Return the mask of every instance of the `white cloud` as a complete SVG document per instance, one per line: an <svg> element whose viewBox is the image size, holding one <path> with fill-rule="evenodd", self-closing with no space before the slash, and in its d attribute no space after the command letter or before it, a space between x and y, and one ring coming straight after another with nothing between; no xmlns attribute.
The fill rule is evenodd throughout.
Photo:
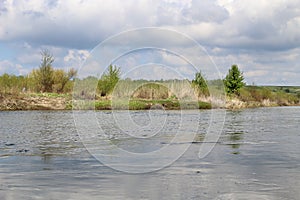
<svg viewBox="0 0 300 200"><path fill-rule="evenodd" d="M23 53L16 59L21 63L26 64L33 64L37 65L33 67L37 67L39 65L41 58L41 56L40 52L32 51L27 51Z"/></svg>
<svg viewBox="0 0 300 200"><path fill-rule="evenodd" d="M208 49L213 59L220 68L221 72L226 73L231 64L239 64L244 72L247 81L263 82L267 79L258 72L266 71L270 81L280 81L280 75L293 84L299 84L300 38L300 0L275 0L271 2L266 0L219 0L215 1L207 0L154 0L150 1L120 0L103 1L95 0L58 0L54 1L38 0L27 1L23 0L3 0L0 4L0 42L8 44L16 44L13 50L15 55L1 61L1 72L25 73L24 69L28 70L39 65L40 57L40 50L47 48L55 55L55 67L64 68L73 67L77 68L89 56L89 50L111 35L134 28L154 26L164 27L183 32L193 38ZM145 34L141 37L125 38L125 42L133 42L143 44L143 38L153 37L153 44L164 44L172 35L160 35L160 37ZM197 54L184 45L184 41L174 37L174 44L186 49L194 60L202 60L196 58ZM179 63L176 59L165 57L165 62L172 64ZM135 60L127 59L127 65L134 65ZM162 57L156 56L152 60L158 60ZM171 44L165 44L172 49ZM141 61L144 56L140 56Z"/></svg>
<svg viewBox="0 0 300 200"><path fill-rule="evenodd" d="M5 1L3 5L5 9L1 13L0 24L2 24L0 31L0 39L7 41L22 39L26 39L30 42L38 44L74 47L90 47L111 34L117 33L127 28L146 25L151 26L155 20L150 15L154 16L152 8L155 2L145 1L135 1L131 0L127 1L108 1L88 0L84 1L76 0L69 1L59 0L49 8L48 1Z"/></svg>
<svg viewBox="0 0 300 200"><path fill-rule="evenodd" d="M23 66L19 64L15 64L7 60L2 60L4 61L0 61L0 74L9 73L7 74L23 75L27 75L29 71L29 70L24 68Z"/></svg>
<svg viewBox="0 0 300 200"><path fill-rule="evenodd" d="M233 1L212 1L208 0L198 1L172 1L168 0L162 1L136 1L132 0L124 1L118 0L108 1L88 0L84 1L76 0L69 1L58 0L49 5L48 1L12 1L3 1L0 21L2 25L0 29L0 40L6 41L25 40L32 43L47 45L52 45L82 49L83 48L91 48L102 40L111 35L131 28L149 26L171 27L190 35L205 45L233 48L253 48L257 47L267 49L283 49L292 48L300 44L300 31L299 12L300 2L295 0L284 1L278 0L271 2L264 0L254 0L250 2L245 0Z"/></svg>
<svg viewBox="0 0 300 200"><path fill-rule="evenodd" d="M79 64L86 60L90 54L89 51L85 50L71 50L73 49L69 50L67 55L64 57L64 61L67 62L78 62Z"/></svg>

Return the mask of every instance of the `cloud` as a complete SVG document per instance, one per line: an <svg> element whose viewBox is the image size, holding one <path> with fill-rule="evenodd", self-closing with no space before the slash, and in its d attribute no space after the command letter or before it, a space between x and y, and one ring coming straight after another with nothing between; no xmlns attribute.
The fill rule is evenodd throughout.
<svg viewBox="0 0 300 200"><path fill-rule="evenodd" d="M214 1L208 0L202 0L200 1L196 0L192 0L188 7L184 8L182 12L183 16L184 16L190 20L187 20L194 23L207 22L211 22L220 23L229 18L229 12L223 7L219 5Z"/></svg>
<svg viewBox="0 0 300 200"><path fill-rule="evenodd" d="M153 6L151 1L141 1L137 2L132 0L126 1L106 1L88 0L84 1L76 0L69 1L59 0L49 6L49 1L7 1L3 3L3 7L1 14L0 23L4 25L0 29L0 39L6 41L25 40L31 43L42 45L52 45L75 48L91 48L106 37L130 27L146 25L152 25L151 21L153 21L149 15Z"/></svg>
<svg viewBox="0 0 300 200"><path fill-rule="evenodd" d="M107 37L122 31L138 27L157 26L165 26L185 24L192 24L196 22L220 21L227 17L220 16L221 11L226 13L226 10L207 0L199 2L197 1L161 1L157 0L151 1L136 1L132 0L124 1L118 0L108 1L88 0L84 1L74 0L70 1L58 0L51 4L46 1L29 1L7 1L3 2L3 10L1 13L0 23L5 25L0 28L0 40L7 41L25 40L28 42L39 45L53 45L80 49L91 48Z"/></svg>
<svg viewBox="0 0 300 200"><path fill-rule="evenodd" d="M18 62L25 64L34 65L38 66L38 63L39 65L41 59L41 55L40 52L34 51L27 51L23 53L17 58Z"/></svg>
<svg viewBox="0 0 300 200"><path fill-rule="evenodd" d="M1 72L7 72L20 73L21 68L28 70L38 66L40 59L40 50L47 48L55 55L55 67L64 68L74 67L79 68L80 64L87 58L91 49L107 38L120 32L142 27L155 27L166 28L181 32L191 37L206 48L214 61L225 76L230 65L235 63L239 65L245 73L246 82L268 82L267 78L275 84L281 81L280 74L291 84L300 84L299 80L300 40L300 0L275 0L271 3L266 0L255 0L251 1L241 0L154 0L150 1L120 0L103 1L95 0L61 0L49 1L3 0L0 4L0 43L7 44L13 53L2 53L1 58ZM159 36L145 33L139 36L135 35L116 42L116 48L123 42L133 43L137 46L144 43L144 38L152 39L153 45L164 44L167 48L174 49L178 46L185 50L194 60L200 63L202 58L197 58L197 54L186 44L184 39L179 39L171 34L160 34ZM176 64L178 60L165 56L164 63ZM149 58L154 60L163 62L160 54ZM127 59L128 65L132 65L136 63L134 59ZM139 59L144 59L148 54L144 52ZM268 72L268 76L260 75L262 71ZM180 64L183 70L186 65Z"/></svg>
<svg viewBox="0 0 300 200"><path fill-rule="evenodd" d="M83 63L90 55L90 52L86 50L80 50L70 49L69 51L68 49L68 53L63 59L65 64L66 64L74 68L79 68Z"/></svg>
<svg viewBox="0 0 300 200"><path fill-rule="evenodd" d="M5 73L9 74L22 75L27 75L29 71L30 70L25 69L22 65L18 64L15 64L7 60L2 60L4 61L0 61L0 74L4 74Z"/></svg>
<svg viewBox="0 0 300 200"><path fill-rule="evenodd" d="M51 3L47 1L6 1L2 5L0 23L3 24L0 29L0 41L11 41L22 40L39 45L53 45L68 48L82 49L91 48L107 37L122 31L138 27L152 26L169 27L183 32L191 36L204 45L226 48L232 48L278 50L282 50L294 48L300 45L300 23L299 12L300 2L295 0L285 1L276 0L270 4L267 0L239 1L228 1L228 2L204 0L198 1L194 0L178 1L136 1L132 0L124 1L119 0L107 1L87 0L83 1L77 0L68 1L58 0Z"/></svg>

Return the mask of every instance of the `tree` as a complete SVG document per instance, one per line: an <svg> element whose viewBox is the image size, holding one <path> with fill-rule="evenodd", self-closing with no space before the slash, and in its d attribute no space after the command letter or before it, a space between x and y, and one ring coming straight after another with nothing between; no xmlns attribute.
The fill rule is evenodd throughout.
<svg viewBox="0 0 300 200"><path fill-rule="evenodd" d="M239 69L237 65L232 65L232 66L224 80L224 84L227 94L239 94L240 89L245 86L243 74Z"/></svg>
<svg viewBox="0 0 300 200"><path fill-rule="evenodd" d="M196 79L192 80L193 87L194 85L197 89L200 97L201 94L205 96L208 96L209 94L209 90L207 86L206 82L202 74L200 73L202 72L198 72L195 74L195 78Z"/></svg>
<svg viewBox="0 0 300 200"><path fill-rule="evenodd" d="M75 69L71 68L68 72L63 71L65 70L59 69L54 70L53 77L53 82L54 80L53 87L53 91L59 93L63 93L68 82L74 78L76 76L77 72Z"/></svg>
<svg viewBox="0 0 300 200"><path fill-rule="evenodd" d="M54 63L54 58L50 53L48 50L43 50L41 53L42 57L41 62L39 69L33 71L33 75L35 79L36 80L40 90L43 92L52 92L52 87L54 83L53 76L54 70L52 66L53 61Z"/></svg>
<svg viewBox="0 0 300 200"><path fill-rule="evenodd" d="M111 65L108 67L108 71L102 75L101 79L98 82L98 89L100 93L101 96L106 96L112 92L115 86L118 82L120 78L120 68L119 68L115 66Z"/></svg>

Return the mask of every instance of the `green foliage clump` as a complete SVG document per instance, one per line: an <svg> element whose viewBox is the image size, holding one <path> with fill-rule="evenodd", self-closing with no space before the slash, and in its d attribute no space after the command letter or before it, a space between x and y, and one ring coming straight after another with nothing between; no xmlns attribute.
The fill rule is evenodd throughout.
<svg viewBox="0 0 300 200"><path fill-rule="evenodd" d="M206 81L201 73L202 72L198 72L195 74L195 78L196 79L192 80L192 84L196 89L199 97L200 96L209 96L209 91Z"/></svg>
<svg viewBox="0 0 300 200"><path fill-rule="evenodd" d="M237 65L232 65L232 66L224 80L225 89L227 93L227 94L231 95L232 94L236 94L238 95L240 91L240 89L244 87L245 86L243 74L242 73L239 69Z"/></svg>
<svg viewBox="0 0 300 200"><path fill-rule="evenodd" d="M52 65L54 61L54 57L52 56L48 50L45 50L41 52L42 60L41 58L41 63L39 69L35 70L33 70L32 74L33 78L36 82L37 89L41 91L42 92L52 92L52 87L54 83L54 76L53 78L54 70L52 66Z"/></svg>
<svg viewBox="0 0 300 200"><path fill-rule="evenodd" d="M62 93L67 91L71 91L72 87L70 80L71 80L76 76L77 72L75 69L72 68L68 71L67 72L61 69L54 70L53 77L53 81L52 90L53 92Z"/></svg>
<svg viewBox="0 0 300 200"><path fill-rule="evenodd" d="M165 86L159 83L153 83L152 82L144 84L135 90L132 96L135 98L144 99L167 99L169 96L169 89Z"/></svg>
<svg viewBox="0 0 300 200"><path fill-rule="evenodd" d="M76 76L77 72L76 70L72 68L67 72L61 69L54 69L52 65L54 61L54 57L52 56L48 50L45 50L41 52L42 57L40 67L37 69L35 69L30 73L28 78L30 83L30 88L31 88L36 92L50 92L48 93L54 92L58 93L69 92L72 90L72 83L69 81L72 79Z"/></svg>
<svg viewBox="0 0 300 200"><path fill-rule="evenodd" d="M95 101L95 109L98 110L110 110L111 108L111 101L109 100L103 100L99 101Z"/></svg>
<svg viewBox="0 0 300 200"><path fill-rule="evenodd" d="M106 96L110 94L112 94L111 93L120 79L120 68L119 68L115 66L111 65L108 67L108 71L102 75L101 79L98 82L98 86L97 88L101 96Z"/></svg>
<svg viewBox="0 0 300 200"><path fill-rule="evenodd" d="M7 93L16 94L20 93L23 89L24 88L26 87L27 83L26 77L22 76L10 75L6 73L1 76L0 77L0 93L4 93L3 94Z"/></svg>
<svg viewBox="0 0 300 200"><path fill-rule="evenodd" d="M279 106L292 105L299 104L299 97L298 97L296 92L292 93L290 88L290 91L286 91L286 89L277 89L281 87L273 86L246 86L240 90L239 99L245 102L262 102L265 100L271 101L273 105L281 105Z"/></svg>

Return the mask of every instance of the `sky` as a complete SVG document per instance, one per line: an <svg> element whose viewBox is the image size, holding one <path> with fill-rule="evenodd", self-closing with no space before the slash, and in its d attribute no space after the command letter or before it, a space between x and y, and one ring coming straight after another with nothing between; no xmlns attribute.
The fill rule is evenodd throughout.
<svg viewBox="0 0 300 200"><path fill-rule="evenodd" d="M157 35L153 38L158 44L169 40L168 34L171 30L179 34L172 41L178 48L171 48L174 52L169 50L168 48L155 50L148 49L135 52L115 61L119 67L130 65L132 69L125 71L128 77L136 78L140 75L150 79L154 77L167 79L169 74L180 74L180 77L193 78L194 72L186 61L181 59L176 52L182 52L193 60L193 56L200 58L189 45L178 42L180 33L190 38L202 47L217 67L220 77L224 78L232 64L237 64L243 72L247 84L266 85L300 85L300 0L277 0L271 1L263 0L142 0L49 0L0 0L0 74L6 73L18 75L26 75L34 68L39 67L41 56L40 52L46 48L56 57L52 67L66 69L72 68L80 69L92 57L97 57L97 48L101 48L101 42L128 31L135 35L133 30L149 27L165 30L165 34ZM144 34L138 38L128 37L128 42L132 44L144 39L149 41L153 34ZM116 41L114 48L119 45ZM167 47L173 46L168 43Z"/></svg>

